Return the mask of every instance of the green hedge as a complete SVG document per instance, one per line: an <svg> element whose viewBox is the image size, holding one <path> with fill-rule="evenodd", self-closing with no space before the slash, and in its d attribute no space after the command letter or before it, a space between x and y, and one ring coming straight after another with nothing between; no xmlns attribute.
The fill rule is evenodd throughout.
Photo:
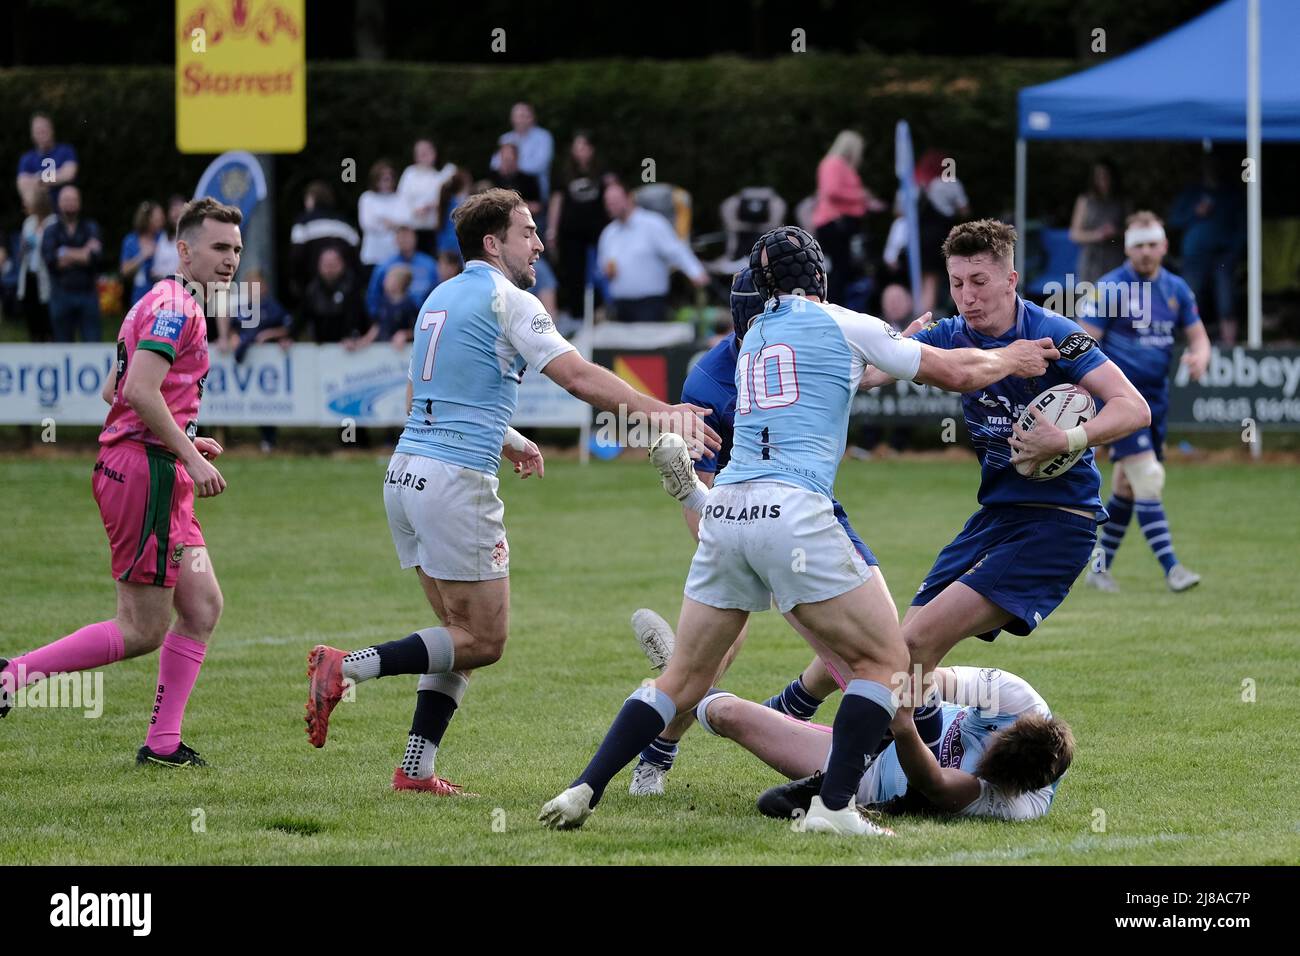
<svg viewBox="0 0 1300 956"><path fill-rule="evenodd" d="M1016 91L1079 68L1068 61L822 55L809 53L760 62L728 57L694 61L583 61L530 66L435 66L420 64L312 64L308 70L308 146L301 154L276 159L277 229L284 238L306 182L319 176L338 182L343 158L357 160L358 183L338 186L350 209L366 186L366 168L382 154L405 166L413 137L430 130L443 156L481 174L514 100L534 101L542 123L556 135L559 156L574 128L591 128L608 165L635 180L645 157L654 158L659 180L684 185L695 195L697 226L711 228L719 201L742 185L772 184L792 205L813 191L816 163L840 128L856 128L868 137L863 179L885 200L893 196L893 128L899 118L909 119L918 151L933 145L954 157L977 214L997 214L1012 208ZM169 68L70 68L0 70L0 161L14 170L20 153L29 148L27 115L38 106L53 112L59 137L78 148L87 213L100 221L114 250L139 200L192 190L209 156L181 156L175 149L173 74ZM1031 149L1032 212L1066 218L1090 160L1106 146L1043 143ZM1170 158L1190 147L1147 144L1125 148L1134 168L1126 170L1132 194L1168 199ZM15 190L0 190L0 221L6 232L18 226L20 213ZM876 217L875 229L883 236L885 217Z"/></svg>

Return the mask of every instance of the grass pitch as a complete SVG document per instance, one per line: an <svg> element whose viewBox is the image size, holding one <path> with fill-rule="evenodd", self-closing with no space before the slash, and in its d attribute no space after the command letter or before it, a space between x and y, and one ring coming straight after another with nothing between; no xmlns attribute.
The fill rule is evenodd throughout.
<svg viewBox="0 0 1300 956"><path fill-rule="evenodd" d="M779 777L735 746L694 729L687 737L663 798L631 798L624 772L582 832L541 831L535 814L585 763L628 691L650 674L627 625L633 609L650 605L674 621L693 546L673 503L642 459L578 466L552 461L545 481L501 478L512 551L512 638L503 662L477 675L439 753L438 771L483 796L462 801L391 792L388 785L409 728L415 677L361 684L356 703L339 705L325 750L311 749L303 730L306 651L320 641L351 648L402 636L433 621L413 575L397 568L380 500L385 458L234 458L222 462L230 490L198 508L226 598L225 613L189 707L184 736L213 766L174 774L135 767L156 676L156 656L107 667L102 718L67 709L16 709L0 726L0 864L99 864L856 863L1275 864L1300 862L1299 597L1294 558L1300 511L1293 466L1172 465L1166 504L1180 558L1205 577L1201 587L1170 595L1135 523L1114 568L1124 593L1106 596L1079 586L1033 637L961 644L949 662L1003 667L1027 678L1074 727L1079 752L1047 818L1027 823L901 820L895 841L847 841L804 834L755 813L754 798ZM106 542L90 492L90 453L78 458L1 461L0 654L11 656L113 613ZM836 487L856 527L877 554L900 607L976 505L974 459L846 462ZM810 653L774 612L754 616L750 640L724 683L741 696L762 700L799 673ZM837 695L818 714L831 719Z"/></svg>

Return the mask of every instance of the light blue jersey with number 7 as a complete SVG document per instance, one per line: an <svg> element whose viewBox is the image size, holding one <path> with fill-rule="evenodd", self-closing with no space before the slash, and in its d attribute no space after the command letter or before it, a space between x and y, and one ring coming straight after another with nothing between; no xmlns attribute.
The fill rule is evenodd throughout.
<svg viewBox="0 0 1300 956"><path fill-rule="evenodd" d="M797 296L782 296L754 321L745 335L736 366L737 397L731 458L715 482L720 485L759 480L782 481L832 498L835 475L845 449L850 405L862 375L871 365L900 380L912 380L920 367L921 344L903 337L883 320L827 303L815 303Z"/></svg>
<svg viewBox="0 0 1300 956"><path fill-rule="evenodd" d="M427 457L495 475L499 467L504 435L516 408L518 387L527 366L539 372L554 358L574 348L555 328L552 319L535 296L514 286L497 268L482 260L469 260L463 273L437 286L427 297L416 320L409 375L414 403L395 451Z"/></svg>

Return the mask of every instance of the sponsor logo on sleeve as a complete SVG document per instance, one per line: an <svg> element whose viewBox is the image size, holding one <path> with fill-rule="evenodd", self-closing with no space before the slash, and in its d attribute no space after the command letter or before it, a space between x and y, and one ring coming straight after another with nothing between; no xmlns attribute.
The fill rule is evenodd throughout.
<svg viewBox="0 0 1300 956"><path fill-rule="evenodd" d="M1074 360L1096 347L1097 343L1091 336L1084 332L1080 331L1069 334L1057 347L1063 360Z"/></svg>
<svg viewBox="0 0 1300 956"><path fill-rule="evenodd" d="M151 337L166 339L174 343L178 342L185 323L185 316L181 313L170 310L161 310L155 314L150 332Z"/></svg>
<svg viewBox="0 0 1300 956"><path fill-rule="evenodd" d="M555 330L555 325L550 315L546 313L540 313L533 317L531 323L532 330L536 333L541 334L549 333Z"/></svg>

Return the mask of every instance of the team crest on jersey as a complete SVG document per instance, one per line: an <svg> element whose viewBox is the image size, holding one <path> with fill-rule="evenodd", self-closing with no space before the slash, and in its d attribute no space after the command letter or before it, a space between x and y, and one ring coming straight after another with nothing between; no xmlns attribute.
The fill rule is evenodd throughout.
<svg viewBox="0 0 1300 956"><path fill-rule="evenodd" d="M500 571L508 569L509 559L509 551L507 541L503 538L497 542L492 551L491 556L491 563L493 571Z"/></svg>
<svg viewBox="0 0 1300 956"><path fill-rule="evenodd" d="M535 333L542 334L554 331L555 328L554 323L550 315L546 313L541 313L533 317L531 324L532 329Z"/></svg>
<svg viewBox="0 0 1300 956"><path fill-rule="evenodd" d="M1069 334L1057 347L1062 359L1071 360L1078 358L1096 346L1096 341L1086 333L1081 331Z"/></svg>

